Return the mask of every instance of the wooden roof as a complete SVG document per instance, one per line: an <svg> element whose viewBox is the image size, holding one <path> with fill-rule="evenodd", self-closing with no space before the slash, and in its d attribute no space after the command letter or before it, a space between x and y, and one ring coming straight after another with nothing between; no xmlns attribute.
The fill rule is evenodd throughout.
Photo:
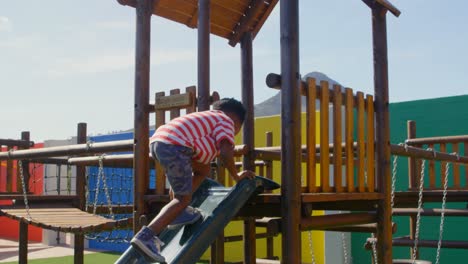
<svg viewBox="0 0 468 264"><path fill-rule="evenodd" d="M220 37L228 39L231 46L235 46L240 40L242 36L245 32L252 32L254 37L259 31L275 6L279 0L211 0L211 33ZM191 28L197 28L198 12L198 0L155 0L155 4L153 14L163 17L176 22L184 24ZM121 4L136 7L137 0L116 0Z"/></svg>

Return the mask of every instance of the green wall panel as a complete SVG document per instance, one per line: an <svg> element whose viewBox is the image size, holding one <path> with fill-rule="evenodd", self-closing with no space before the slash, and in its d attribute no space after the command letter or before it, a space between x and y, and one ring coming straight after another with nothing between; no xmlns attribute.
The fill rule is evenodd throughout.
<svg viewBox="0 0 468 264"><path fill-rule="evenodd" d="M468 95L459 96L404 102L390 104L390 114L391 144L403 143L406 138L406 125L408 120L412 120L416 121L416 125L417 137L443 136L468 134ZM468 217L445 217L444 239L451 240L464 240L468 241ZM363 246L368 236L369 235L353 233L352 236L352 251L353 263L371 263L371 252L365 250ZM420 238L425 239L437 240L439 236L439 231L440 217L422 217ZM452 249L441 249L440 263L458 263L462 259L468 260L468 250ZM408 185L407 162L407 158L399 157L398 161L396 186L397 190L406 190ZM409 217L394 217L394 222L397 222L397 233L393 236L403 236L409 234ZM436 248L421 248L420 255L420 259L431 261L435 264L436 254ZM406 247L393 247L393 254L394 258L410 258L410 249ZM449 203L446 208L466 208L467 203ZM436 208L440 208L441 203L432 203L425 205ZM437 184L440 185L440 174L437 174ZM439 165L436 165L436 172L440 171ZM464 174L463 167L460 174ZM465 184L464 179L461 184Z"/></svg>

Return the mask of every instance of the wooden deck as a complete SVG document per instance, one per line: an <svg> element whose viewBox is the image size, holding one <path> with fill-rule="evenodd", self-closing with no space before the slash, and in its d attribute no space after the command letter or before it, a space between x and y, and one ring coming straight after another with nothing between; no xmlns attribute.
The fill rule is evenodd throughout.
<svg viewBox="0 0 468 264"><path fill-rule="evenodd" d="M7 217L18 221L23 222L39 227L57 231L72 233L84 233L99 230L107 230L119 227L131 225L132 219L126 219L117 221L97 215L87 213L68 204L41 204L39 205L33 205L29 210L29 216L28 212L23 205L19 206L8 206L0 209L0 214Z"/></svg>

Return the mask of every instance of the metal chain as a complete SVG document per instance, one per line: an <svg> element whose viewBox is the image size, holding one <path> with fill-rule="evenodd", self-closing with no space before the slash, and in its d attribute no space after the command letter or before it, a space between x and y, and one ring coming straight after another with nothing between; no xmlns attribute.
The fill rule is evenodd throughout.
<svg viewBox="0 0 468 264"><path fill-rule="evenodd" d="M67 165L67 191L69 196L71 193L71 183L72 173L72 169L71 165Z"/></svg>
<svg viewBox="0 0 468 264"><path fill-rule="evenodd" d="M394 206L394 202L396 186L396 181L397 167L397 163L398 157L399 156L395 155L393 161L392 177L391 192L391 207L393 211Z"/></svg>
<svg viewBox="0 0 468 264"><path fill-rule="evenodd" d="M439 238L437 246L436 263L437 264L439 264L440 257L440 253L443 235L444 225L445 216L446 202L446 198L448 186L449 168L449 163L446 163L445 170L445 176L444 183L443 196L442 203L440 224L439 229Z"/></svg>
<svg viewBox="0 0 468 264"><path fill-rule="evenodd" d="M32 218L30 214L30 209L27 196L27 192L26 187L24 174L22 161L20 160L19 159L18 164L20 174L21 184L22 184L23 194L25 206L26 211L28 220L32 220Z"/></svg>
<svg viewBox="0 0 468 264"><path fill-rule="evenodd" d="M101 155L99 159L99 174L102 179L103 186L104 188L104 192L107 200L108 210L109 208L109 213L112 219L115 219L115 215L113 214L112 207L112 202L109 193L106 178L104 171L103 162L104 155Z"/></svg>
<svg viewBox="0 0 468 264"><path fill-rule="evenodd" d="M309 246L311 257L312 264L316 264L315 257L313 249L312 235L312 231L309 231L308 234L309 242Z"/></svg>
<svg viewBox="0 0 468 264"><path fill-rule="evenodd" d="M371 243L372 248L373 258L374 259L373 263L376 264L378 263L378 258L376 245L377 241L375 238L375 234L373 233L371 234L373 239Z"/></svg>
<svg viewBox="0 0 468 264"><path fill-rule="evenodd" d="M421 165L421 172L419 189L418 208L415 234L413 250L412 255L412 263L414 264L416 260L416 258L418 243L420 227L421 213L422 209L423 197L424 179L425 169L425 160L422 160Z"/></svg>
<svg viewBox="0 0 468 264"><path fill-rule="evenodd" d="M85 212L87 212L90 203L89 198L89 167L86 168L85 181Z"/></svg>
<svg viewBox="0 0 468 264"><path fill-rule="evenodd" d="M98 175L96 181L95 193L93 207L93 214L96 214L98 200L99 192L99 187L101 178L100 173L101 175L101 170L99 166L99 170Z"/></svg>
<svg viewBox="0 0 468 264"><path fill-rule="evenodd" d="M341 234L342 245L344 258L344 264L349 264L349 260L347 246L345 234L343 231Z"/></svg>

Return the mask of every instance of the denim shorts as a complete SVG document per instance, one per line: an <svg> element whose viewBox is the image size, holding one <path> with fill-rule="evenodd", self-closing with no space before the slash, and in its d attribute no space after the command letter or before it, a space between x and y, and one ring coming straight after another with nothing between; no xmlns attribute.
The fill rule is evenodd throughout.
<svg viewBox="0 0 468 264"><path fill-rule="evenodd" d="M193 149L183 146L174 145L156 141L150 144L150 150L153 158L157 159L165 171L169 183L175 195L188 195L192 193L192 161Z"/></svg>

